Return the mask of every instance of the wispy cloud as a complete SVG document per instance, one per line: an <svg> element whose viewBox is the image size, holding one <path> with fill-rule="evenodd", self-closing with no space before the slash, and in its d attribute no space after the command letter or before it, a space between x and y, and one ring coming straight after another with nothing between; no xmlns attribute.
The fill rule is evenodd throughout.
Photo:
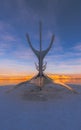
<svg viewBox="0 0 81 130"><path fill-rule="evenodd" d="M3 21L0 21L0 56L4 55L8 55L6 54L11 53L11 56L13 52L17 47L18 49L19 44L21 44L21 42L20 38L13 33L14 31L13 27L9 24Z"/></svg>
<svg viewBox="0 0 81 130"><path fill-rule="evenodd" d="M75 74L81 73L81 57L80 59L76 59L71 61L65 61L67 62L62 61L54 62L48 62L50 63L46 66L48 66L47 70L48 68L48 72L55 73L77 73Z"/></svg>
<svg viewBox="0 0 81 130"><path fill-rule="evenodd" d="M58 52L62 52L63 51L63 47L61 43L61 41L59 37L60 36L55 36L54 46L54 50Z"/></svg>
<svg viewBox="0 0 81 130"><path fill-rule="evenodd" d="M1 52L4 56L4 54L7 55L5 54L11 52L9 51L13 52L15 47L16 49L18 46L17 41L18 43L18 38L17 38L13 35L9 34L11 35L7 34L8 35L4 34L0 36L0 54Z"/></svg>
<svg viewBox="0 0 81 130"><path fill-rule="evenodd" d="M10 57L18 59L22 59L29 60L31 57L31 59L34 58L32 51L26 47L26 45L22 43L22 41L17 37L16 37L12 34L9 35L7 32L7 35L3 34L4 35L0 36L1 41L0 42L0 56L4 56L2 55L7 56L8 55Z"/></svg>
<svg viewBox="0 0 81 130"><path fill-rule="evenodd" d="M58 51L58 53L52 53L52 55L48 55L45 60L48 61L48 65L46 66L48 66L47 70L49 71L47 72L60 73L81 73L81 52L79 51L74 52L76 51L69 51L71 52L67 51L69 52L64 52L63 48L62 51Z"/></svg>
<svg viewBox="0 0 81 130"><path fill-rule="evenodd" d="M81 42L79 43L78 43L73 47L74 51L81 51Z"/></svg>
<svg viewBox="0 0 81 130"><path fill-rule="evenodd" d="M32 69L32 64L24 64L22 61L22 63L18 61L9 59L4 59L6 60L0 60L0 74L2 74L7 75L5 74L9 75L7 74L12 75L16 75L23 74L21 75L29 74L35 72L33 68Z"/></svg>
<svg viewBox="0 0 81 130"><path fill-rule="evenodd" d="M5 34L0 36L1 38L1 40L9 42L13 42L17 41L17 38L14 38L16 37L10 34Z"/></svg>
<svg viewBox="0 0 81 130"><path fill-rule="evenodd" d="M56 0L41 1L35 0L33 1L29 0L25 1L27 0L13 0L15 1L11 0L12 1L8 0L7 1L6 3L5 1L3 6L5 11L7 10L8 11L10 10L11 12L7 12L8 14L9 17L10 15L10 21L11 21L17 24L19 23L19 24L21 23L23 27L23 23L24 24L27 26L26 24L30 24L31 22L31 26L34 26L35 23L41 19L44 21L45 24L47 20L48 23L52 22L51 23L53 26L55 23L55 28L56 26L56 15L58 14L59 6L57 5L61 4ZM14 9L15 7L15 11ZM11 14L12 13L12 16ZM50 15L51 14L53 15Z"/></svg>
<svg viewBox="0 0 81 130"><path fill-rule="evenodd" d="M35 57L33 53L30 49L26 49L24 48L22 49L21 48L17 49L17 50L13 52L13 56L18 59L19 59L31 60L29 59L34 60Z"/></svg>

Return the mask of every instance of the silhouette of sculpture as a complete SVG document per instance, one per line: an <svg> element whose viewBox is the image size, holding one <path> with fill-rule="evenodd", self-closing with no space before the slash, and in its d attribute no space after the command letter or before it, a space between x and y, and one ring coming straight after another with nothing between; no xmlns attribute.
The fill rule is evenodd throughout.
<svg viewBox="0 0 81 130"><path fill-rule="evenodd" d="M37 50L32 46L29 35L28 34L26 35L28 43L29 43L29 45L36 56L37 56L38 60L38 65L35 63L36 68L38 72L37 76L36 76L32 79L36 80L34 79L37 79L40 87L42 87L40 86L44 83L44 79L50 80L50 78L48 78L44 73L45 68L46 70L47 61L44 65L43 59L44 61L44 58L52 46L54 39L54 35L52 35L51 41L48 48L46 50L42 50L42 24L40 21L40 48L41 49ZM36 81L34 81L34 82L35 82ZM40 82L40 83L39 84L39 82Z"/></svg>
<svg viewBox="0 0 81 130"><path fill-rule="evenodd" d="M42 50L42 24L40 21L40 46L39 50L37 50L32 46L29 35L28 34L26 35L27 39L28 42L30 47L36 56L37 56L38 60L38 65L35 63L36 68L38 72L38 74L28 81L23 82L18 84L19 85L14 86L14 87L11 91L14 89L24 85L27 85L28 83L33 84L35 84L36 87L37 85L40 89L41 90L44 85L50 83L52 83L54 85L55 84L59 84L59 85L64 87L70 90L71 91L76 93L76 91L74 89L67 85L61 82L58 82L54 81L46 75L45 75L44 71L46 68L47 63L46 61L45 65L43 61L46 55L52 46L54 39L54 35L52 35L51 41L48 48L46 50Z"/></svg>
<svg viewBox="0 0 81 130"><path fill-rule="evenodd" d="M38 74L30 80L29 81L30 83L34 83L36 85L40 87L40 91L44 85L49 83L53 83L55 82L53 80L46 75L44 73L45 68L46 70L47 61L44 65L43 59L44 61L44 58L52 46L54 39L54 35L52 35L51 41L48 48L46 50L42 50L42 24L40 21L40 48L41 49L37 50L32 46L29 35L28 34L26 35L27 39L28 42L30 47L34 53L37 57L39 62L38 61L38 65L35 63L36 68L38 72ZM75 90L69 86L63 83L59 82L56 83L55 81L56 84L59 84L64 87L70 90L71 91L75 92Z"/></svg>

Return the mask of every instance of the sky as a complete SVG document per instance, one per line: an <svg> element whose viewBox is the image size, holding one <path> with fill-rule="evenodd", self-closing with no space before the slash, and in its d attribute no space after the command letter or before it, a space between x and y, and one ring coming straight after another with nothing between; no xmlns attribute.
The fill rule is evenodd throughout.
<svg viewBox="0 0 81 130"><path fill-rule="evenodd" d="M26 38L26 33L29 33L30 38L33 46L37 49L39 49L39 22L41 19L42 23L42 43L43 49L46 49L49 45L51 38L52 34L56 35L55 36L54 42L52 47L48 54L46 56L43 62L47 61L47 67L45 71L46 73L59 74L63 73L64 74L81 74L81 1L79 0L0 0L0 75L25 75L33 73L37 73L34 63L37 62L37 58L33 53L30 48Z"/></svg>

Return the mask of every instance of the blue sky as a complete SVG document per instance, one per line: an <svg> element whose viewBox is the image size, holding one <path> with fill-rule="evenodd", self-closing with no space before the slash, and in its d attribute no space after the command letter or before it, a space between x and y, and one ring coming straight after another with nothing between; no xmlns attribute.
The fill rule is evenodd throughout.
<svg viewBox="0 0 81 130"><path fill-rule="evenodd" d="M33 45L37 50L39 47L39 22L41 19L42 23L42 42L44 50L47 46L48 46L51 39L51 35L55 33L55 40L53 45L50 51L44 60L48 62L47 66L46 73L72 73L76 74L77 73L81 73L81 1L79 0L27 0L0 0L0 74L7 75L5 74L16 75L20 74L25 75L23 74L37 73L35 67L34 62L38 62L37 59L31 50L27 42L26 37L26 33L28 32L30 36Z"/></svg>

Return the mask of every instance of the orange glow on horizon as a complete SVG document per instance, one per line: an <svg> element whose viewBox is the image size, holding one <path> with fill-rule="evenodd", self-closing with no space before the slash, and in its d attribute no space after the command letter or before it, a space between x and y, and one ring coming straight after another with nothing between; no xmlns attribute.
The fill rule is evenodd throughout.
<svg viewBox="0 0 81 130"><path fill-rule="evenodd" d="M14 85L19 83L22 82L29 80L35 75L33 74L29 74L31 75L24 76L18 75L20 76L16 76L2 75L0 77L0 85ZM68 83L81 83L81 75L75 75L77 74L73 75L64 75L52 74L48 74L48 76L52 79L53 79L54 82Z"/></svg>

